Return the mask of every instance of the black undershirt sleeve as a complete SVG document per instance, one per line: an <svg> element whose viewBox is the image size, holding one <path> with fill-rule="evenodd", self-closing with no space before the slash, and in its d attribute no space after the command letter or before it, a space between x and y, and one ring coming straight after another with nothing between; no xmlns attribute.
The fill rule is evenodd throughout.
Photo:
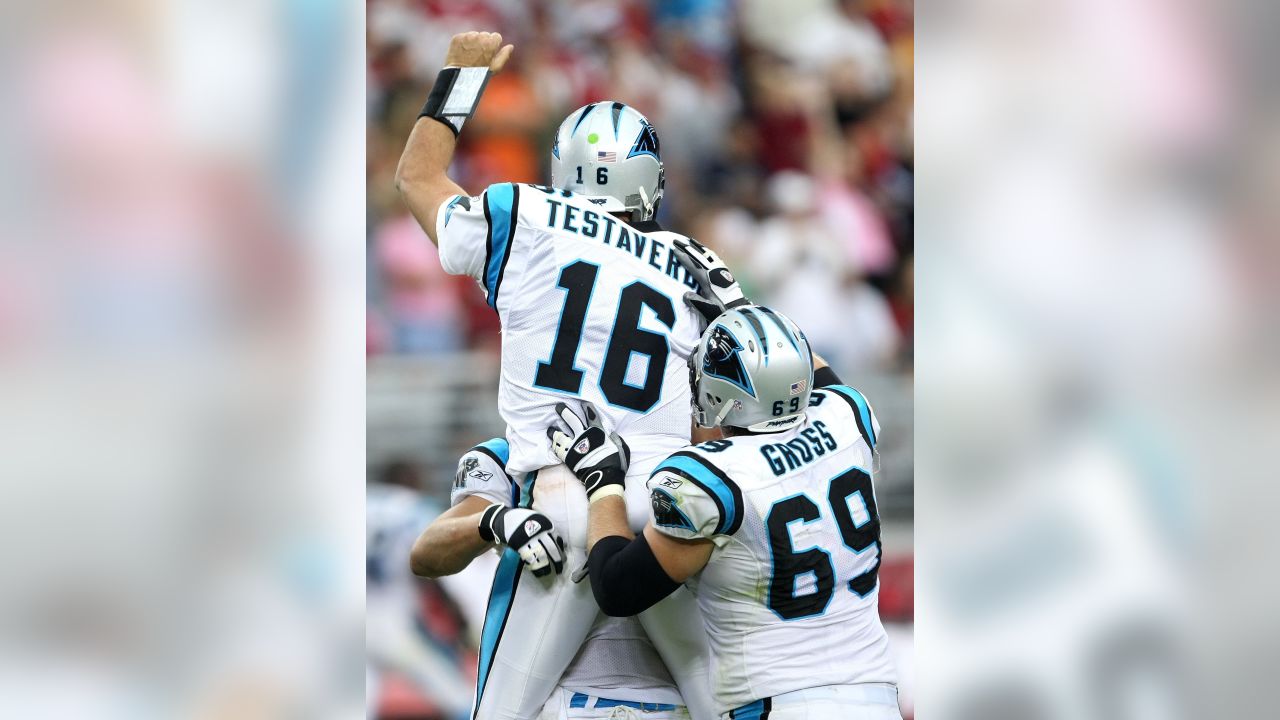
<svg viewBox="0 0 1280 720"><path fill-rule="evenodd" d="M829 366L815 370L814 375L814 385L819 388L843 384L833 370Z"/></svg>
<svg viewBox="0 0 1280 720"><path fill-rule="evenodd" d="M588 565L592 590L597 603L606 615L620 617L635 615L649 608L676 590L681 585L668 576L658 562L644 535L639 535L632 541L619 536L610 536L597 541L589 554Z"/></svg>

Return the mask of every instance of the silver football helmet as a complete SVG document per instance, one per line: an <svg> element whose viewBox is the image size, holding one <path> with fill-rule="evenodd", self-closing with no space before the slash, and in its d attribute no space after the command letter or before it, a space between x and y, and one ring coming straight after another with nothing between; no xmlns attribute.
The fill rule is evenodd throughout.
<svg viewBox="0 0 1280 720"><path fill-rule="evenodd" d="M570 114L559 126L552 149L552 183L556 187L594 198L606 212L631 212L633 220L641 221L653 219L663 194L664 173L656 130L642 114L621 102L602 101L584 106Z"/></svg>
<svg viewBox="0 0 1280 720"><path fill-rule="evenodd" d="M813 358L807 338L790 319L765 307L748 305L726 311L709 324L689 362L694 420L703 427L731 426L758 432L775 432L790 429L803 422L813 385Z"/></svg>

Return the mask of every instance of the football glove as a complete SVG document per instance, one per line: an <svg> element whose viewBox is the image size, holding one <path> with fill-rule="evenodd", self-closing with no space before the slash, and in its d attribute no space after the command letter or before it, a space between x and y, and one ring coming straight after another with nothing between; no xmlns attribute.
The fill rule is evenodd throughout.
<svg viewBox="0 0 1280 720"><path fill-rule="evenodd" d="M545 515L523 508L513 508L493 503L482 514L479 525L479 532L484 541L503 544L515 550L524 564L528 566L535 576L544 576L553 571L559 575L564 569L563 541L555 533L551 522Z"/></svg>
<svg viewBox="0 0 1280 720"><path fill-rule="evenodd" d="M674 240L675 256L682 266L699 282L700 293L688 292L684 297L685 303L701 314L708 324L726 310L750 304L744 295L738 282L721 259L712 251L691 237L687 242L683 240Z"/></svg>
<svg viewBox="0 0 1280 720"><path fill-rule="evenodd" d="M556 456L569 467L584 485L590 502L611 495L621 495L625 485L625 476L629 461L629 449L618 433L606 433L600 421L600 416L590 403L584 402L585 421L563 403L557 403L556 411L563 421L565 426L548 428L548 433Z"/></svg>

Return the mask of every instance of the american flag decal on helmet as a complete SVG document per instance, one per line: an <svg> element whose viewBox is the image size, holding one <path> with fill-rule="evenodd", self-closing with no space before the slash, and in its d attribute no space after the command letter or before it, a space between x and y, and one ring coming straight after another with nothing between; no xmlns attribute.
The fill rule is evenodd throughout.
<svg viewBox="0 0 1280 720"><path fill-rule="evenodd" d="M611 163L616 162L616 151L597 151L597 161L602 162L607 162Z"/></svg>
<svg viewBox="0 0 1280 720"><path fill-rule="evenodd" d="M803 380L790 385L790 395L794 396L803 393L807 386L807 382Z"/></svg>

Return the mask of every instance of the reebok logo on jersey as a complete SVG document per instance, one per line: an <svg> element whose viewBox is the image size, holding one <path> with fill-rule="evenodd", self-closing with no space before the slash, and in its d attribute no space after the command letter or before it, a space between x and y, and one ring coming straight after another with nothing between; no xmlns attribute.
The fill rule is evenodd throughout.
<svg viewBox="0 0 1280 720"><path fill-rule="evenodd" d="M468 476L476 479L481 482L487 482L492 478L493 474L482 470L478 469L468 474Z"/></svg>
<svg viewBox="0 0 1280 720"><path fill-rule="evenodd" d="M670 477L664 479L660 484L665 487L676 489L680 487L683 483L683 481L679 479Z"/></svg>

